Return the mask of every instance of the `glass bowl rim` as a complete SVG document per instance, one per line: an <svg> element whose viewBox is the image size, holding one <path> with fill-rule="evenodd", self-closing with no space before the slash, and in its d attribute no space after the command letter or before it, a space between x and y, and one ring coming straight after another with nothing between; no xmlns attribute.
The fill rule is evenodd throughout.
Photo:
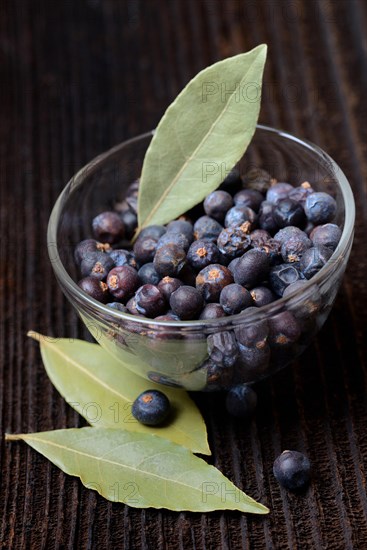
<svg viewBox="0 0 367 550"><path fill-rule="evenodd" d="M328 279L336 263L341 262L347 251L353 235L355 218L355 204L352 190L345 175L337 163L324 151L318 146L307 140L299 138L285 131L261 124L257 124L256 129L274 134L287 139L317 154L320 159L328 164L340 188L344 204L345 217L343 231L338 245L330 259L320 271L313 277L305 282L301 290L296 290L284 298L280 298L246 315L246 310L238 314L217 319L194 320L184 321L158 321L115 310L87 295L80 288L67 272L59 255L57 237L59 222L65 197L83 182L86 176L94 172L105 161L121 152L124 148L154 135L154 130L139 135L124 141L94 158L84 166L71 178L58 197L50 215L47 232L47 244L49 257L56 276L63 286L80 301L88 305L101 315L101 321L105 315L113 322L125 321L132 322L151 328L192 329L202 330L206 327L217 327L246 322L253 322L258 318L263 318L281 310L284 305L298 297L302 302L302 296L313 286Z"/></svg>

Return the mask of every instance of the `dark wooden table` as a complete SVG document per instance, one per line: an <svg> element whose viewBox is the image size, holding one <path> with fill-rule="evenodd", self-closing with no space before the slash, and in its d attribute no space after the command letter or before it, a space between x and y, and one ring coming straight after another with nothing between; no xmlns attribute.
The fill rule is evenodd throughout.
<svg viewBox="0 0 367 550"><path fill-rule="evenodd" d="M316 341L297 364L258 386L259 404L257 415L249 427L230 419L209 395L195 397L208 423L215 464L240 487L272 508L267 518L228 512L201 514L135 509L109 502L62 473L25 444L5 444L1 437L0 547L7 549L191 549L367 549L367 505L366 492L367 452L366 347L367 295L367 192L367 44L367 4L361 0L256 1L252 0L58 0L2 0L0 7L0 61L1 295L0 432L28 432L81 425L80 419L52 387L43 368L36 345L25 337L28 328L61 336L86 336L75 314L60 292L48 261L45 239L47 223L52 204L70 176L89 159L124 139L154 127L168 104L191 77L213 61L247 50L262 42L269 43L261 121L314 141L329 152L343 168L354 190L358 212L355 242L344 283L331 316ZM291 496L280 490L272 475L272 462L284 447L303 450L312 460L315 478L306 497Z"/></svg>

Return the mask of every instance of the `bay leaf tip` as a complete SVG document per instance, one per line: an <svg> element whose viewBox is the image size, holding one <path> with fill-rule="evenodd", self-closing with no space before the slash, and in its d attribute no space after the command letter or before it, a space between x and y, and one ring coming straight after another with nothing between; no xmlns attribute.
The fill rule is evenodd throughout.
<svg viewBox="0 0 367 550"><path fill-rule="evenodd" d="M41 338L43 338L43 335L33 330L29 330L27 333L27 336L39 342L40 342Z"/></svg>
<svg viewBox="0 0 367 550"><path fill-rule="evenodd" d="M22 434L11 434L5 433L5 438L4 436L5 441L17 441L22 440Z"/></svg>

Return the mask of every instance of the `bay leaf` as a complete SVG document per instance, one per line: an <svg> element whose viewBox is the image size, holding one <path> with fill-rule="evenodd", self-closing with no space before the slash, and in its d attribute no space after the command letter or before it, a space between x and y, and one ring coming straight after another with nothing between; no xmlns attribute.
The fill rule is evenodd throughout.
<svg viewBox="0 0 367 550"><path fill-rule="evenodd" d="M79 477L84 485L97 491L108 500L122 502L138 508L164 508L176 511L190 510L196 512L204 512L216 510L236 510L260 514L268 513L267 508L246 495L218 470L183 447L150 434L111 429L80 428L82 429L66 429L32 434L6 435L7 440L22 440L41 453L67 474Z"/></svg>
<svg viewBox="0 0 367 550"><path fill-rule="evenodd" d="M217 188L229 171L243 155L255 131L260 108L262 78L267 49L267 45L263 44L246 53L237 55L218 62L201 71L191 80L168 108L160 121L144 158L139 191L138 208L139 229L151 224L164 224L177 217L201 201L209 193Z"/></svg>
<svg viewBox="0 0 367 550"><path fill-rule="evenodd" d="M50 338L31 331L27 334L39 342L45 369L52 383L69 404L94 427L121 428L131 431L156 435L170 440L195 452L207 455L211 454L208 444L206 426L200 412L186 391L160 385L138 376L98 345L75 339ZM173 410L171 421L161 426L149 427L138 422L131 414L132 403L139 394L148 389L158 389L164 392L170 400Z"/></svg>

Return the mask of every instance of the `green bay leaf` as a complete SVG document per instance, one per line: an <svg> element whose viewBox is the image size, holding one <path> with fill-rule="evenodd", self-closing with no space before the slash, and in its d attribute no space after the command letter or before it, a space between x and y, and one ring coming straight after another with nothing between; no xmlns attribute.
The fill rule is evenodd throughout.
<svg viewBox="0 0 367 550"><path fill-rule="evenodd" d="M97 491L108 500L125 503L131 506L141 508L151 507L182 511L206 512L216 510L236 510L260 514L268 514L268 509L248 496L239 489L218 470L185 448L151 434L130 432L124 430L108 429L81 428L59 430L32 434L6 435L7 440L22 440L45 456L66 473L80 478L84 485Z"/></svg>
<svg viewBox="0 0 367 550"><path fill-rule="evenodd" d="M153 434L170 440L195 452L207 455L211 454L207 440L206 426L198 408L185 391L156 384L135 374L98 345L75 339L52 338L31 331L27 334L39 342L45 369L52 383L69 404L94 427L119 428L136 432ZM173 410L171 422L159 427L150 427L140 424L131 414L131 404L139 394L148 389L158 389L164 392L170 400Z"/></svg>
<svg viewBox="0 0 367 550"><path fill-rule="evenodd" d="M267 46L263 44L250 51L218 62L208 67L196 75L187 85L168 108L158 125L145 156L140 183L138 207L139 228L152 224L164 224L177 217L201 201L209 193L218 187L226 174L242 157L254 134L260 108L262 77L266 56Z"/></svg>

